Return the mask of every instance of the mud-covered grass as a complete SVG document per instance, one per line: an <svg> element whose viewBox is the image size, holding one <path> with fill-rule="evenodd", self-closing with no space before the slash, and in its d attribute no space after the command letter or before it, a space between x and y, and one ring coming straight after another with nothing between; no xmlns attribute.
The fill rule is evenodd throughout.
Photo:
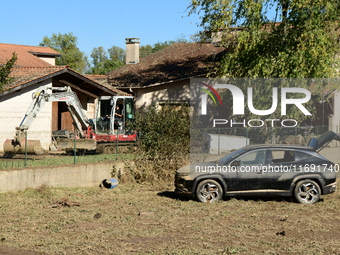
<svg viewBox="0 0 340 255"><path fill-rule="evenodd" d="M60 152L58 153L52 153L44 155L30 155L18 154L11 157L4 155L0 155L0 170L3 169L24 168L31 167L36 167L53 166L69 164L95 163L102 162L122 160L133 160L138 158L138 155L131 153L133 149L123 151L122 150L116 154L96 154L76 155L68 154Z"/></svg>
<svg viewBox="0 0 340 255"><path fill-rule="evenodd" d="M190 200L180 199L175 195L171 184L156 188L140 184L120 184L116 189L103 189L98 187L71 189L42 186L36 189L26 189L25 191L4 193L0 194L0 251L11 251L7 254L338 254L340 250L340 225L339 221L340 201L340 192L325 196L321 201L313 205L303 205L279 198L265 199L230 199L218 203L204 204ZM80 206L64 206L53 208L57 202L64 198L71 202L78 202Z"/></svg>

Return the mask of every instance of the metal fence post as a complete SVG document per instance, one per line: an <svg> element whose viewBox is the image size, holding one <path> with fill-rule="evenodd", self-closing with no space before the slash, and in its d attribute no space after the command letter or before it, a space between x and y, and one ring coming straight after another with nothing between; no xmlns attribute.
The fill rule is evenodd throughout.
<svg viewBox="0 0 340 255"><path fill-rule="evenodd" d="M74 131L74 164L76 164L76 136Z"/></svg>
<svg viewBox="0 0 340 255"><path fill-rule="evenodd" d="M27 149L28 151L27 146L28 142L27 141L27 130L25 130L25 152L24 167L28 166L27 165Z"/></svg>
<svg viewBox="0 0 340 255"><path fill-rule="evenodd" d="M220 128L218 128L218 155L220 155Z"/></svg>

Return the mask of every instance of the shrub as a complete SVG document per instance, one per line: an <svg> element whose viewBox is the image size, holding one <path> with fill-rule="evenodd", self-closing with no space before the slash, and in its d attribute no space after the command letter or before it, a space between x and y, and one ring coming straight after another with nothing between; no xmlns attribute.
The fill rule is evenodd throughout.
<svg viewBox="0 0 340 255"><path fill-rule="evenodd" d="M135 127L138 131L140 135L139 139L137 152L140 157L135 161L135 168L128 169L137 182L151 182L161 180L172 180L174 171L188 162L189 149L190 143L190 121L189 112L190 110L188 106L175 106L167 105L159 109L153 106L147 109L139 111L136 115Z"/></svg>
<svg viewBox="0 0 340 255"><path fill-rule="evenodd" d="M151 107L146 110L142 111L137 114L137 126L141 133L139 144L140 148L152 158L156 157L165 158L170 158L177 157L179 154L188 153L189 149L190 131L189 108L184 106L176 108L172 106L167 105L158 110L156 107Z"/></svg>

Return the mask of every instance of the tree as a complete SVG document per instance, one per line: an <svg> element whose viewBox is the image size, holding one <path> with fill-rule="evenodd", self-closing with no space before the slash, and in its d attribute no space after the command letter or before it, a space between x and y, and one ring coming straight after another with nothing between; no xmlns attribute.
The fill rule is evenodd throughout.
<svg viewBox="0 0 340 255"><path fill-rule="evenodd" d="M337 30L339 26L338 18L340 14L339 4L337 0L320 0L312 3L307 0L262 0L258 1L238 0L222 0L218 1L204 0L192 0L189 9L189 15L196 13L202 14L200 26L206 31L210 31L210 37L220 35L221 43L227 50L217 69L217 77L223 77L280 78L327 78L337 76L339 68L339 60L337 56L339 44ZM251 85L254 89L253 98L256 98L254 105L256 109L269 109L272 101L267 99L271 93L273 84L259 82L255 85ZM287 118L298 118L302 121L309 118L300 114L296 107L288 111ZM294 82L283 82L278 87L295 86ZM307 80L298 87L309 88L311 83ZM323 82L314 89L314 94L319 94ZM240 85L242 90L246 91L249 84L244 83L244 85ZM270 118L279 118L282 116L277 113ZM255 117L248 112L244 115L250 118Z"/></svg>
<svg viewBox="0 0 340 255"><path fill-rule="evenodd" d="M92 60L92 62L94 66L98 66L99 64L100 63L106 61L108 59L106 53L106 52L103 47L99 46L101 47L95 48L94 47L91 54Z"/></svg>
<svg viewBox="0 0 340 255"><path fill-rule="evenodd" d="M141 57L144 57L151 54L163 49L173 44L178 43L189 43L187 42L189 41L184 38L179 38L176 40L171 40L163 42L158 42L153 45L154 46L149 45L141 46L140 49L140 53Z"/></svg>
<svg viewBox="0 0 340 255"><path fill-rule="evenodd" d="M149 44L141 46L140 47L140 58L142 58L149 55L153 53L152 50L153 52L153 46Z"/></svg>
<svg viewBox="0 0 340 255"><path fill-rule="evenodd" d="M112 46L112 47L108 49L109 55L112 60L118 60L122 62L123 64L125 61L125 50L121 48L116 46Z"/></svg>
<svg viewBox="0 0 340 255"><path fill-rule="evenodd" d="M338 0L320 0L312 4L307 0L263 0L257 1L237 0L222 0L218 1L204 0L192 0L189 9L189 15L196 13L203 13L200 26L206 31L210 31L214 34L222 32L222 43L229 51L222 60L218 74L219 76L236 77L274 77L307 78L330 77L335 75L339 64L338 60L335 56L338 49L338 43L336 30L339 26L338 19L340 12Z"/></svg>
<svg viewBox="0 0 340 255"><path fill-rule="evenodd" d="M57 33L59 34L54 34L50 37L45 36L42 42L40 42L39 46L45 46L50 47L60 53L62 56L56 59L56 65L67 65L74 70L83 73L86 67L87 59L84 53L80 51L77 45L77 37L72 34L74 33L69 33L65 34Z"/></svg>
<svg viewBox="0 0 340 255"><path fill-rule="evenodd" d="M93 74L97 74L101 75L106 74L115 69L124 65L125 56L125 52L122 48L115 46L111 47L107 52L103 47L99 46L101 47L93 48L91 55L92 59L91 69L89 73ZM109 56L108 58L108 54L109 52Z"/></svg>
<svg viewBox="0 0 340 255"><path fill-rule="evenodd" d="M1 63L0 68L0 91L2 91L4 90L4 86L12 82L14 79L13 77L9 77L11 70L15 63L17 59L17 56L15 52L13 52L12 55L11 59L9 60L5 63Z"/></svg>

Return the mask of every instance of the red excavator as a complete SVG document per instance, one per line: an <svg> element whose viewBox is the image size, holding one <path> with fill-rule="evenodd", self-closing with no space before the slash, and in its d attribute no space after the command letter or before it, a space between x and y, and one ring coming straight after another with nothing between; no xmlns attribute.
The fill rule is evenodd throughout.
<svg viewBox="0 0 340 255"><path fill-rule="evenodd" d="M20 124L16 129L14 139L7 139L4 143L4 152L7 154L18 154L22 153L35 154L43 154L47 151L43 149L39 140L26 140L26 134L28 129L46 102L65 102L73 120L76 132L73 133L67 130L61 130L52 133L52 143L55 149L70 151L89 151L99 153L110 153L114 152L117 145L123 143L131 143L137 141L137 134L127 128L127 124L134 121L134 98L131 96L103 96L99 98L96 107L95 119L88 119L85 114L76 93L72 91L70 87L55 87L41 86L33 95L33 100Z"/></svg>

